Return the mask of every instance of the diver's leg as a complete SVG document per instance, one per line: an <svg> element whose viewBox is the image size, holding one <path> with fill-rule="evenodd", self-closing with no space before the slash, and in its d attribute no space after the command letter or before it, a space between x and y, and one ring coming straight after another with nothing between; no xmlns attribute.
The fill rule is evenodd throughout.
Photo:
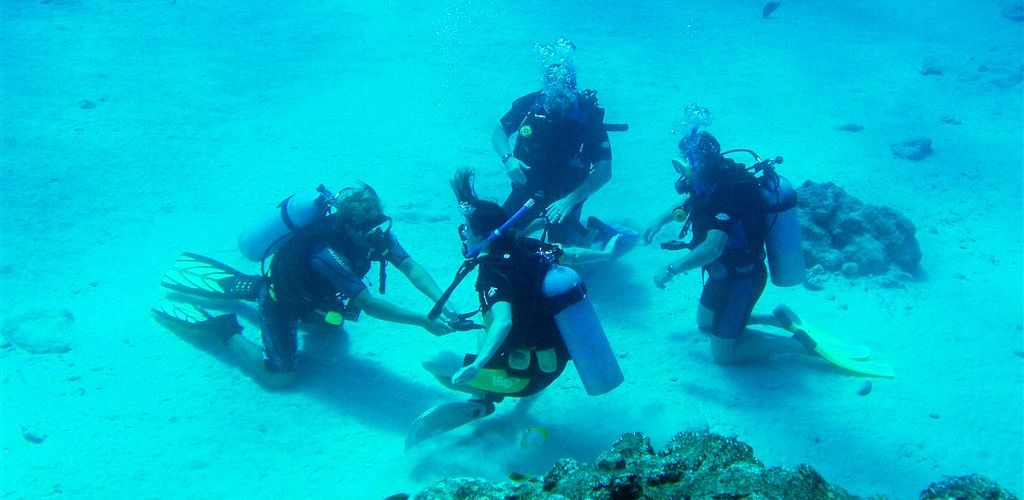
<svg viewBox="0 0 1024 500"><path fill-rule="evenodd" d="M476 389L466 385L455 385L450 381L453 375L466 365L465 361L465 357L451 351L442 351L430 359L422 363L423 368L434 376L440 384L449 389L469 394L474 397L479 398L486 398L489 394L488 392Z"/></svg>
<svg viewBox="0 0 1024 500"><path fill-rule="evenodd" d="M791 353L807 353L806 347L791 337L779 336L747 328L752 310L763 291L767 280L767 272L762 264L748 274L736 276L730 276L717 280L709 280L704 292L708 292L707 302L713 310L712 324L712 356L717 364L727 364L766 359L776 354ZM702 305L706 296L702 293Z"/></svg>
<svg viewBox="0 0 1024 500"><path fill-rule="evenodd" d="M244 362L246 367L260 383L270 388L282 388L294 383L297 348L297 319L291 318L281 309L280 305L264 293L260 301L260 310L263 348L245 338L232 341L231 347Z"/></svg>

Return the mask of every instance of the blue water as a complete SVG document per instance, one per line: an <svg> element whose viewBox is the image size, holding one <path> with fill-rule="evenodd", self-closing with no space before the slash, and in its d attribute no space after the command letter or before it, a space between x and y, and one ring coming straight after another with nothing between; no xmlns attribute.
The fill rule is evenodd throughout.
<svg viewBox="0 0 1024 500"><path fill-rule="evenodd" d="M0 487L5 498L234 497L317 495L367 499L416 490L451 474L503 479L512 471L541 474L560 456L590 461L622 432L643 430L660 446L675 432L702 427L750 442L763 462L788 468L804 462L855 494L909 498L943 476L980 472L1018 494L1024 491L1024 304L1021 262L1024 160L1021 67L1024 51L1022 24L1001 16L1002 5L949 1L784 3L768 20L757 2L649 2L639 8L623 2L246 2L233 5L190 2L10 1L0 4L0 319L3 328ZM440 282L459 266L458 218L446 182L456 166L476 166L480 194L500 201L508 189L489 144L490 132L512 100L540 86L538 44L563 37L574 41L581 87L597 89L609 122L630 123L630 132L613 135L614 179L585 208L607 220L641 228L673 199L671 165L683 107L694 101L714 111L713 130L725 145L785 156L784 173L792 180L834 181L866 203L890 205L916 223L927 279L886 289L870 278L832 280L824 291L768 289L762 307L785 301L836 336L867 345L898 372L894 380L875 380L871 395L856 395L863 382L809 359L786 359L746 366L717 367L692 323L701 282L692 275L661 292L650 281L671 256L649 246L587 276L598 311L621 358L627 382L607 397L587 398L571 369L523 417L505 402L494 416L404 453L401 445L411 420L434 403L458 400L422 370L418 363L439 349L473 350L470 336L431 337L420 330L365 319L332 336L307 336L301 384L292 391L268 392L239 370L229 352L173 335L152 320L148 309L164 300L159 277L181 250L201 252L255 272L235 249L235 236L254 214L296 191L357 176L378 188L403 243ZM933 139L935 154L919 163L893 158L889 144L922 135ZM430 308L396 273L387 298L414 308ZM249 336L258 338L252 310L242 315ZM466 308L476 301L466 285L455 298ZM836 130L849 122L865 127L858 134ZM943 69L939 75L921 75L926 64Z"/></svg>

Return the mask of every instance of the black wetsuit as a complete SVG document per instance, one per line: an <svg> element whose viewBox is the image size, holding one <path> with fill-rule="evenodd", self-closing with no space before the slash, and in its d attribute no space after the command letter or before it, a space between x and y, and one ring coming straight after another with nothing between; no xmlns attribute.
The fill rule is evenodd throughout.
<svg viewBox="0 0 1024 500"><path fill-rule="evenodd" d="M497 302L509 302L512 313L512 328L496 354L484 367L506 370L509 375L530 379L529 384L517 393L503 395L521 397L533 394L545 388L561 374L570 358L567 348L554 321L554 312L542 293L542 283L547 272L557 261L561 254L561 249L533 239L521 238L503 252L495 248L493 253L484 257L480 264L476 284L482 312L486 313ZM519 369L510 367L510 355L517 350L529 351L529 366ZM553 366L542 367L540 358L546 355L555 355ZM466 365L476 357L469 354L466 359Z"/></svg>
<svg viewBox="0 0 1024 500"><path fill-rule="evenodd" d="M725 232L728 238L723 253L713 262L703 268L708 276L699 302L714 313L712 333L720 338L738 338L746 326L754 306L765 288L767 277L764 245L766 230L762 201L757 180L740 165L727 160L720 170L714 187L708 192L692 195L693 211L691 215L694 243L702 243L711 229Z"/></svg>
<svg viewBox="0 0 1024 500"><path fill-rule="evenodd" d="M273 372L289 372L294 370L297 347L297 321L326 303L342 303L357 296L367 288L363 279L370 269L372 261L386 261L398 266L410 256L390 232L384 233L370 245L358 244L339 234L313 228L304 228L281 246L275 254L270 266L270 287L261 291L259 302L266 369Z"/></svg>
<svg viewBox="0 0 1024 500"><path fill-rule="evenodd" d="M611 160L610 142L603 124L604 110L597 105L596 97L589 91L581 92L573 107L562 116L549 116L544 109L544 96L538 91L516 99L511 108L499 121L507 136L517 136L513 155L531 168L525 172L526 184L513 183L511 192L501 207L508 213L514 213L530 198L540 192L544 195L536 200L537 204L522 220L522 227L533 220L552 203L564 197L579 187L588 176L594 163ZM582 236L583 229L580 223L582 201L560 223L548 227L550 241L571 244Z"/></svg>

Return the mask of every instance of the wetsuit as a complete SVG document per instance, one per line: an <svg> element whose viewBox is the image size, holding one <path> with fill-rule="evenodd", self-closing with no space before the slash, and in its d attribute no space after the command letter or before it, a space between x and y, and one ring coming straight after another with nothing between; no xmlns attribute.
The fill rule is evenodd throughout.
<svg viewBox="0 0 1024 500"><path fill-rule="evenodd" d="M692 195L693 209L691 217L695 244L702 243L710 230L719 230L728 234L725 249L717 259L703 268L707 278L700 299L701 304L713 312L712 333L717 337L735 339L743 332L754 306L764 290L767 279L764 244L766 231L760 194L756 179L739 165L726 160L727 164L721 168L717 181L708 192Z"/></svg>
<svg viewBox="0 0 1024 500"><path fill-rule="evenodd" d="M259 298L265 365L269 372L289 372L294 370L297 350L297 321L326 303L340 304L359 295L367 288L362 278L370 271L371 261L389 262L398 266L410 256L391 233L387 232L369 246L357 244L338 234L315 233L307 235L298 234L283 245L276 253L270 267L270 286L263 289Z"/></svg>
<svg viewBox="0 0 1024 500"><path fill-rule="evenodd" d="M511 192L501 207L508 213L513 213L538 192L543 193L531 211L522 220L522 226L527 225L552 203L564 197L579 187L588 176L595 162L611 160L610 143L603 124L604 110L598 106L596 98L591 91L581 92L572 108L562 116L549 116L544 109L544 95L539 91L516 99L507 113L501 118L500 123L507 136L515 136L514 156L530 167L525 173L526 184L513 183ZM572 244L582 237L584 229L580 222L582 201L560 223L549 225L548 229L550 241L567 244Z"/></svg>
<svg viewBox="0 0 1024 500"><path fill-rule="evenodd" d="M563 371L570 357L566 346L554 321L554 313L542 294L541 287L547 271L556 263L561 253L560 249L533 239L520 238L505 252L495 252L483 258L479 268L476 286L482 311L486 313L497 302L509 302L512 313L512 327L496 355L485 365L485 369L504 371L505 375L522 381L514 392L500 391L501 395L520 397L531 395L550 385ZM476 356L468 354L464 362L468 365ZM486 385L470 384L488 391Z"/></svg>

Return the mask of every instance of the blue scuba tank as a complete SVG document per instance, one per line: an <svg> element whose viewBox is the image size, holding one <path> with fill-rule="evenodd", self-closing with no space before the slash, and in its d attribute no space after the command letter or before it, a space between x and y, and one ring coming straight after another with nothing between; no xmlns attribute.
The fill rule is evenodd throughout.
<svg viewBox="0 0 1024 500"><path fill-rule="evenodd" d="M555 265L546 273L542 286L542 293L551 302L557 312L554 318L555 322L572 358L575 367L588 394L594 396L609 392L622 383L625 379L591 302L587 299L585 286L577 273L571 268Z"/></svg>
<svg viewBox="0 0 1024 500"><path fill-rule="evenodd" d="M308 224L327 213L329 209L329 200L322 190L310 190L294 194L281 201L275 208L264 213L262 217L243 231L238 238L238 246L243 256L252 261L259 262L274 252L290 233Z"/></svg>
<svg viewBox="0 0 1024 500"><path fill-rule="evenodd" d="M765 225L768 230L765 240L765 244L771 281L775 285L781 287L790 287L802 284L805 279L806 270L800 235L800 226L797 207L797 194L788 180L778 174L772 173L761 178L759 183L761 197L765 210Z"/></svg>

